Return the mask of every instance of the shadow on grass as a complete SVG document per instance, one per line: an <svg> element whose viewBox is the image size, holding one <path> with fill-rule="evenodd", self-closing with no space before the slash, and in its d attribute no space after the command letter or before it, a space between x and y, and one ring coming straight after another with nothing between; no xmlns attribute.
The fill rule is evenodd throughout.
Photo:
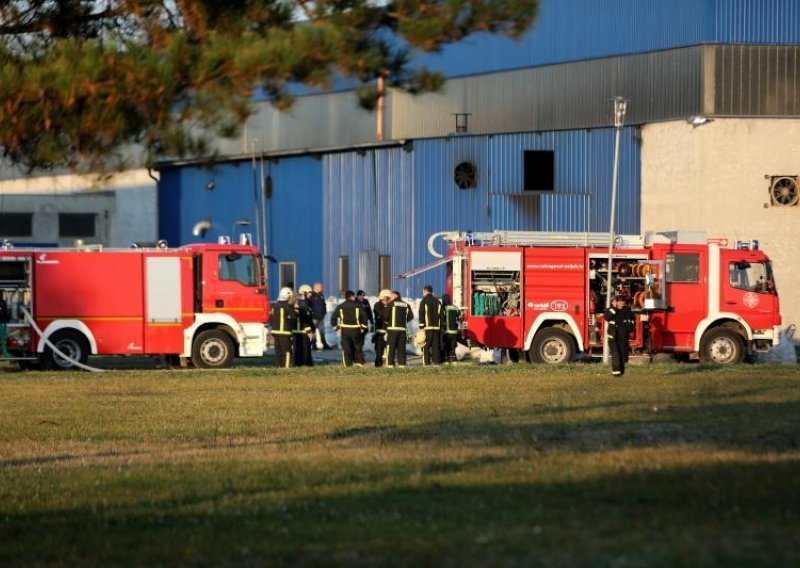
<svg viewBox="0 0 800 568"><path fill-rule="evenodd" d="M653 447L678 444L698 444L716 447L761 452L768 451L777 452L796 451L800 446L800 402L764 403L735 403L673 408L669 407L649 407L640 403L612 403L557 409L534 407L530 412L510 417L446 420L408 426L386 425L337 430L327 435L327 439L356 441L364 445L436 441L449 444L475 446L529 445L539 450L567 450L587 452L635 447ZM564 421L564 413L612 406L639 406L646 415L628 420Z"/></svg>
<svg viewBox="0 0 800 568"><path fill-rule="evenodd" d="M117 565L296 565L483 566L487 565L608 566L796 566L800 561L800 514L797 507L800 484L800 461L767 463L725 463L667 470L639 471L573 481L502 483L466 483L459 480L457 464L436 479L396 480L387 472L386 485L327 485L308 491L309 481L319 475L308 465L294 472L297 493L276 494L269 476L242 491L218 482L195 483L199 493L179 499L148 500L94 505L40 513L3 511L0 564Z"/></svg>

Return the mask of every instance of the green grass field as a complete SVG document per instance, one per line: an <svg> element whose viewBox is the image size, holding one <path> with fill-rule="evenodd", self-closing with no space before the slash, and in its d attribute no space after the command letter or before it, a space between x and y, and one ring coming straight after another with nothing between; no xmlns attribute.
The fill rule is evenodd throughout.
<svg viewBox="0 0 800 568"><path fill-rule="evenodd" d="M101 374L0 372L0 565L339 565L755 566L800 566L800 379L796 367L742 366L725 370L689 364L632 368L624 380L612 379L601 365L578 364L556 369L530 366L346 371L337 367L287 371L249 367L220 372L143 370Z"/></svg>

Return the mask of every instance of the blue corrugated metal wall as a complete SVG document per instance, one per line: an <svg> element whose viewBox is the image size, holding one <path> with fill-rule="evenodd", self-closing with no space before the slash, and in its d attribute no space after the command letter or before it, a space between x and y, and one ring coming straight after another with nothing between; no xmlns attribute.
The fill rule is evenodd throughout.
<svg viewBox="0 0 800 568"><path fill-rule="evenodd" d="M437 54L417 56L414 61L440 71L451 77L533 66L659 50L708 43L743 43L788 44L800 43L800 2L792 0L541 0L539 15L533 27L518 41L486 34L477 34L458 44L447 46Z"/></svg>
<svg viewBox="0 0 800 568"><path fill-rule="evenodd" d="M506 135L454 137L415 141L411 152L398 148L327 155L323 160L324 276L328 290L335 291L338 283L338 258L343 255L350 259L349 286L357 286L359 253L367 249L392 256L392 273L396 275L433 260L427 249L428 236L436 232L446 230L488 231L492 230L603 231L608 230L614 135L613 128ZM619 192L617 211L617 233L638 233L640 229L640 152L637 128L625 128L622 137ZM556 192L551 195L526 194L522 189L523 150L554 150L556 163ZM460 190L453 182L454 167L461 161L470 161L478 166L477 188ZM443 284L444 269L393 284L404 294L418 295L421 285L431 281L439 290Z"/></svg>
<svg viewBox="0 0 800 568"><path fill-rule="evenodd" d="M261 194L261 171L259 163L254 173L251 161L220 164L211 169L192 166L163 168L159 188L159 234L173 245L204 241L213 242L221 235L230 235L237 220L248 219L252 225L243 229L256 237L256 209L260 211L263 203L260 196L256 204L256 196ZM310 283L321 278L322 203L321 160L304 156L264 162L264 173L272 178L272 197L266 200L268 253L281 261L295 261L297 270L297 285L306 282ZM193 236L192 229L195 223L206 218L210 218L213 226L203 239ZM269 263L270 295L275 298L279 286L277 264ZM213 190L208 189L209 182L213 182Z"/></svg>

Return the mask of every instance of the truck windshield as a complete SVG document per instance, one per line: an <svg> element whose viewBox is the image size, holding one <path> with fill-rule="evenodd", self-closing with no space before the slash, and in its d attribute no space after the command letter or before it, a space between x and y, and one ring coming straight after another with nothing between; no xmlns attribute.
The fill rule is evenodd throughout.
<svg viewBox="0 0 800 568"><path fill-rule="evenodd" d="M260 285L258 257L252 255L230 254L221 254L219 257L219 276L220 280L237 281L246 286L256 286Z"/></svg>
<svg viewBox="0 0 800 568"><path fill-rule="evenodd" d="M767 261L761 262L736 261L730 263L729 267L730 281L730 285L734 288L755 292L775 293L774 279L772 274L771 263Z"/></svg>

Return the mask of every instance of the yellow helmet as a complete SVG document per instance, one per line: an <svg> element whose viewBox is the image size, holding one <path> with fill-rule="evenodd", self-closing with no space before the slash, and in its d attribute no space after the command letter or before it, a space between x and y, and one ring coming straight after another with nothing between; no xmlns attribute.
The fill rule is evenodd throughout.
<svg viewBox="0 0 800 568"><path fill-rule="evenodd" d="M385 290L381 290L378 296L380 300L381 299L387 298L387 299L391 298L392 292L387 289L383 289Z"/></svg>
<svg viewBox="0 0 800 568"><path fill-rule="evenodd" d="M298 292L301 294L311 293L312 292L312 288L308 284L304 284L299 287Z"/></svg>

